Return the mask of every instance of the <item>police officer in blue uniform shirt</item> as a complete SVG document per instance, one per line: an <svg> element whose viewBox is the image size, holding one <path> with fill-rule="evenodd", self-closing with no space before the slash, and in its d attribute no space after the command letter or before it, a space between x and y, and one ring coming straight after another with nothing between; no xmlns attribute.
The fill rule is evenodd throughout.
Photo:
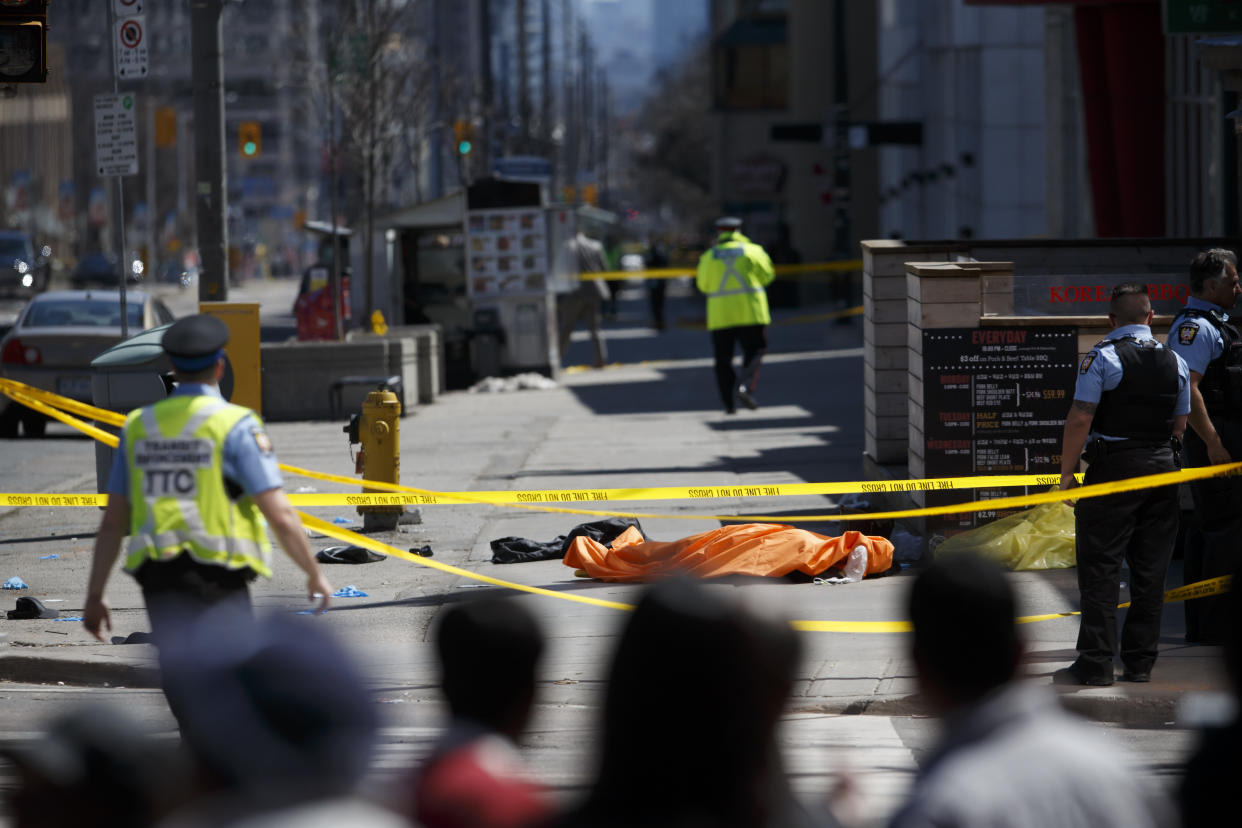
<svg viewBox="0 0 1242 828"><path fill-rule="evenodd" d="M1217 248L1198 253L1191 262L1189 279L1190 295L1182 312L1175 318L1166 344L1186 361L1190 371L1191 396L1190 431L1186 440L1186 465L1199 467L1242 461L1242 338L1228 317L1240 292L1236 256L1230 251ZM1242 559L1242 477L1219 477L1190 482L1195 508L1194 522L1186 538L1184 569L1186 583L1232 574ZM1186 638L1190 642L1222 644L1229 623L1225 603L1218 595L1185 602Z"/></svg>
<svg viewBox="0 0 1242 828"><path fill-rule="evenodd" d="M1125 282L1111 291L1109 320L1114 329L1082 359L1063 437L1061 491L1078 486L1074 476L1080 454L1088 464L1084 483L1093 484L1177 470L1180 442L1190 409L1189 369L1179 356L1153 339L1149 326L1154 315L1144 286ZM1081 609L1076 661L1052 675L1056 684L1112 685L1114 678L1114 656L1118 649L1116 611L1123 560L1130 567L1131 603L1119 643L1125 681L1148 682L1157 654L1166 573L1178 532L1177 486L1165 486L1077 500L1075 507L1077 567Z"/></svg>
<svg viewBox="0 0 1242 828"><path fill-rule="evenodd" d="M107 483L108 503L96 539L83 620L87 631L102 641L104 630L111 631L110 610L104 596L107 581L120 553L123 537L131 536L125 566L140 584L156 639L210 608L235 609L250 614L249 582L257 575L271 575L265 522L294 563L307 575L307 593L325 610L332 590L312 554L298 516L283 491L283 481L270 440L254 412L225 402L217 388L225 367L224 347L230 334L226 325L214 316L200 314L179 320L167 329L161 342L173 365L176 388L168 398L129 414Z"/></svg>

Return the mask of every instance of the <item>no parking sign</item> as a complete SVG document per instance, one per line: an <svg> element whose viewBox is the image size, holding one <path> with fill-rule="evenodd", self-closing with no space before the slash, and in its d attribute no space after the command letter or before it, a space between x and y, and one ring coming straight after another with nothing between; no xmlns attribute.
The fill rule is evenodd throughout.
<svg viewBox="0 0 1242 828"><path fill-rule="evenodd" d="M145 16L141 13L143 9L143 0L114 0L115 26L114 55L118 78L126 79L146 77L148 70L148 49Z"/></svg>

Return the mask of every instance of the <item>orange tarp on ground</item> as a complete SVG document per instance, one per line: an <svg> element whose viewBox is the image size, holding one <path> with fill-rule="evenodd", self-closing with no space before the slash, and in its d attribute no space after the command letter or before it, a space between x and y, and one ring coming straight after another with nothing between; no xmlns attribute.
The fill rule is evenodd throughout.
<svg viewBox="0 0 1242 828"><path fill-rule="evenodd" d="M726 526L670 542L644 541L639 531L632 526L615 539L610 548L583 536L575 537L562 561L568 566L583 570L592 578L615 581L642 581L676 573L706 578L737 574L776 577L799 571L809 576L819 575L844 561L855 547L862 545L868 548L867 575L887 571L892 565L893 545L887 539L849 531L839 537L829 537L784 525L758 523Z"/></svg>

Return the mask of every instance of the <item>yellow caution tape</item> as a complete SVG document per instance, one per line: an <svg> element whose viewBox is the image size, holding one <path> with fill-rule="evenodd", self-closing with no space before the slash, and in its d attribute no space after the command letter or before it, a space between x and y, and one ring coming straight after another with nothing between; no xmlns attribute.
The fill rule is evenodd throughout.
<svg viewBox="0 0 1242 828"><path fill-rule="evenodd" d="M772 324L777 326L784 325L807 324L864 315L865 307L860 305L854 307L820 314L802 315L773 320Z"/></svg>
<svg viewBox="0 0 1242 828"><path fill-rule="evenodd" d="M710 520L726 522L795 523L889 519L1019 508L1067 499L1094 497L1242 472L1242 462L1187 469L1076 488L1069 492L1053 491L925 508L851 514L809 515L722 515L637 513L544 505L554 497L555 502L639 499L790 496L857 492L952 491L959 480L962 488L988 488L1059 483L1059 478L1051 475L1007 475L901 481L879 481L815 484L790 484L774 486L668 487L661 489L585 490L553 492L507 492L451 493L378 481L362 480L280 464L282 471L313 479L418 496L418 501L374 494L342 495L346 505L436 505L443 503L486 505L599 517L631 517L641 519ZM115 422L123 416L7 380L0 380L0 390L114 447L118 438L34 399L69 403L82 413ZM303 505L333 505L309 503L299 501Z"/></svg>
<svg viewBox="0 0 1242 828"><path fill-rule="evenodd" d="M1172 603L1221 594L1229 591L1231 587L1232 576L1221 576L1165 591L1163 598L1164 603ZM1068 611L1064 612L1021 617L1017 619L1018 623L1029 623L1071 616L1080 615L1080 611ZM1118 609L1129 607L1132 602L1123 602L1118 605Z"/></svg>
<svg viewBox="0 0 1242 828"><path fill-rule="evenodd" d="M327 536L434 569L504 588L591 605L622 610L633 610L633 605L541 588L499 579L405 552L375 539L353 532L299 511L304 525ZM910 632L913 626L907 621L848 621L794 620L790 624L797 630L807 632L832 632L858 634L889 634ZM1228 591L1231 579L1229 575L1166 591L1164 598L1167 603ZM1019 617L1016 622L1022 624L1078 615L1076 611Z"/></svg>
<svg viewBox="0 0 1242 828"><path fill-rule="evenodd" d="M917 509L851 514L811 515L723 515L635 513L605 510L558 507L517 500L506 503L497 503L473 493L448 493L374 481L365 481L366 487L413 493L433 497L453 497L461 501L481 505L502 505L516 508L558 513L597 516L630 517L645 519L715 520L726 522L789 523L855 521L1007 509L1071 499L1086 498L1231 474L1242 471L1242 461L1218 466L1188 469L1079 487L1067 492L1055 491ZM291 473L322 480L359 485L358 480L282 465L282 469ZM753 487L729 487L731 494L715 496L747 497L746 490ZM731 493L739 488L744 492L740 495ZM980 483L978 488L992 485ZM504 494L538 494L534 492L521 493ZM818 484L789 484L793 486Z"/></svg>
<svg viewBox="0 0 1242 828"><path fill-rule="evenodd" d="M25 507L85 507L89 506L102 507L107 505L108 495L101 493L97 494L93 493L70 494L64 493L2 493L0 497L0 506Z"/></svg>
<svg viewBox="0 0 1242 828"><path fill-rule="evenodd" d="M696 267L669 267L638 270L624 270L589 272L579 273L580 279L587 280L620 281L630 279L656 279L690 277L696 276ZM862 261L857 259L826 262L791 264L780 264L773 266L777 276L799 275L811 273L862 271Z"/></svg>
<svg viewBox="0 0 1242 828"><path fill-rule="evenodd" d="M634 609L632 605L511 582L418 556L299 511L303 525L324 535L410 562L499 587L601 607L623 610ZM88 416L119 425L123 423L124 416L45 392L8 380L0 379L0 389L16 400L115 447L119 439L57 409L35 397L53 400ZM1195 469L1073 489L1074 497L1085 497L1146 487L1139 482L1156 478L1162 481L1146 485L1167 485L1163 479L1183 475L1193 479L1238 472L1242 462L1204 469ZM910 622L794 620L790 623L799 631L868 634L909 632ZM106 494L0 494L0 506L104 506L108 500ZM1223 576L1174 589L1165 593L1165 602L1181 601L1223 593L1231 587L1231 576ZM418 492L418 498L452 496L469 503L490 501L475 499L480 495L502 496L520 494L512 492L473 493L446 493L415 489L377 481L365 481L369 486ZM282 465L282 469L297 474L356 485L355 479ZM1039 497L1061 500L1068 493L1050 492L1041 495L976 502L995 508L1000 502ZM1071 611L1017 618L1017 623L1030 623L1080 614ZM960 478L956 481L979 480L995 486L1012 478L1024 479L1038 476L1009 476L1005 477ZM758 522L786 522L809 519L805 517L759 521L760 516L718 516L725 520L754 520ZM565 511L592 514L620 514L582 510L555 509L515 502L507 505L561 512ZM736 487L717 487L717 493L703 497L738 497ZM895 481L884 485L905 485L891 491L911 491L910 486L928 481ZM407 495L348 495L344 497L402 498L402 503L410 502ZM876 517L871 514L808 518L833 520ZM787 490L808 486L847 484L794 484L780 488ZM659 490L637 490L618 490L635 494ZM958 511L975 504L964 504L951 509ZM309 497L304 495L292 495L291 499ZM668 487L666 491L675 491L682 487Z"/></svg>
<svg viewBox="0 0 1242 828"><path fill-rule="evenodd" d="M632 605L561 592L502 580L403 551L374 539L342 528L303 512L298 512L304 525L322 534L393 557L399 558L447 573L461 576L500 587L607 608L628 610L633 609Z"/></svg>
<svg viewBox="0 0 1242 828"><path fill-rule="evenodd" d="M1170 590L1165 592L1163 600L1167 603L1176 602L1211 596L1228 592L1232 585L1232 575L1228 575L1197 582Z"/></svg>
<svg viewBox="0 0 1242 828"><path fill-rule="evenodd" d="M82 421L30 395L8 389L1 389L13 399L32 409L62 422L81 431L89 436L114 448L119 444L119 437Z"/></svg>

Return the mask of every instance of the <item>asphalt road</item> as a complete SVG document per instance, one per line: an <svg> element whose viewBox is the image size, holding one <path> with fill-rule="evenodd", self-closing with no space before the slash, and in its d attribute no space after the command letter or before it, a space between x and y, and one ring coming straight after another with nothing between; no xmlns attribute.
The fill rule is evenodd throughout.
<svg viewBox="0 0 1242 828"><path fill-rule="evenodd" d="M624 365L567 375L558 389L497 395L454 393L413 411L401 421L402 482L447 491L727 484L736 486L861 479L861 322L773 325L758 411L726 416L718 412L705 333L692 327L697 305L684 295L669 304L673 326L661 335L649 329L641 294L622 299L617 318L607 324L611 357ZM907 715L914 677L903 636L810 634L782 740L798 791L812 800L833 784L832 771L852 773L863 787L863 821L876 825L898 804L918 758L934 737L935 722ZM318 622L339 635L366 666L370 689L383 707L386 730L370 777L374 788L390 785L425 751L441 722L430 630L440 609L479 590L478 582L395 559L364 567L333 567L328 574L334 585L358 584L370 597L342 600ZM589 772L593 729L611 648L625 613L529 594L520 599L537 614L550 639L541 677L538 715L525 744L532 771L566 796L581 788ZM38 726L57 711L88 698L121 704L167 735L172 725L158 692L110 687L77 666L150 662L149 646L98 646L75 624L0 621L2 658L33 655L32 670L48 670L59 659L68 685L0 683L0 744L38 739ZM638 587L579 580L557 560L506 567L492 564L489 539L506 536L554 538L586 517L466 506L424 508L423 523L382 538L400 548L430 544L438 560L482 574L562 593L633 603ZM1153 684L1068 692L1067 697L1123 719L1132 710L1148 713L1140 729L1097 725L1134 750L1145 775L1161 786L1171 781L1192 737L1170 712L1141 695L1149 690L1165 701L1189 690L1214 689L1220 682L1186 666L1216 660L1211 648L1186 648L1171 611ZM0 510L0 577L21 576L47 605L78 615L98 512L91 508ZM800 619L899 620L908 578L899 575L836 588L774 581L719 584ZM8 492L79 492L95 490L94 448L89 440L55 423L44 440L4 441L0 461ZM338 421L269 424L282 461L351 476L353 464ZM649 537L669 540L720 525L711 515L768 513L772 501L742 497L702 503L686 501L628 502L625 509L676 516L642 520ZM1074 570L1014 573L1023 613L1054 613L1073 608L1077 596ZM1033 653L1024 668L1035 683L1072 658L1076 621L1063 618L1026 626ZM255 591L262 610L291 611L304 607L301 577L278 555L275 578ZM141 598L131 579L117 574L109 587L118 636L148 629ZM271 293L256 300L237 288L230 299L260 302L264 310L287 315L294 287L288 283L258 284ZM779 500L780 514L824 514L836 507L832 498L812 496ZM719 690L707 677L693 687L653 687L671 700ZM580 331L569 350L570 363L585 362L591 348ZM327 507L308 510L326 520L357 518L348 508ZM333 490L317 482L290 477L287 489ZM176 298L179 313L192 311L198 298L190 290ZM807 522L803 527L832 535L840 525ZM842 710L869 710L869 715L839 715ZM335 542L315 538L315 549Z"/></svg>

